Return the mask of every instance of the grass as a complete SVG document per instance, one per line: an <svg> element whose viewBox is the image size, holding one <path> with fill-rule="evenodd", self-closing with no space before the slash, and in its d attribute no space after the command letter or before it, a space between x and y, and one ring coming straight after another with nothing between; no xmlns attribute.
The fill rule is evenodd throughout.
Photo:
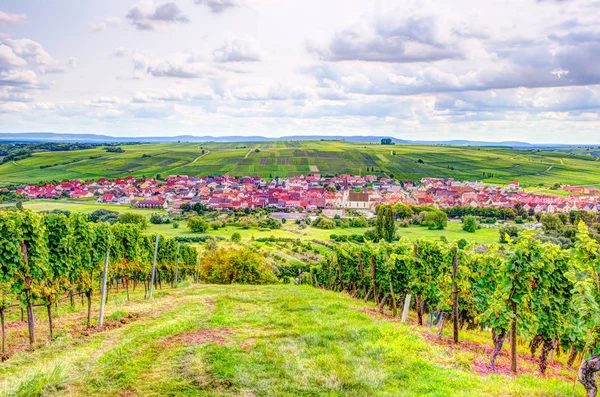
<svg viewBox="0 0 600 397"><path fill-rule="evenodd" d="M312 173L311 169L318 169L321 174L360 174L375 173L382 176L393 174L396 178L418 180L424 177L452 177L458 180L482 179L487 182L505 184L516 179L524 186L552 185L556 183L596 186L600 186L600 164L598 151L588 152L566 149L531 150L498 148L403 145L383 146L379 144L324 141L275 141L277 142L193 143L148 144L124 146L125 153L107 153L101 148L67 152L48 152L36 153L29 158L0 166L0 184L21 183L80 178L85 179L112 178L129 175L154 177L158 172L165 176L171 174L206 175L228 174L238 176L285 177ZM202 150L209 151L201 157Z"/></svg>
<svg viewBox="0 0 600 397"><path fill-rule="evenodd" d="M339 228L330 230L314 228L310 226L305 229L299 229L292 221L284 225L282 229L274 230L261 230L254 228L246 229L230 226L216 230L210 229L204 234L190 232L185 221L181 221L177 229L173 228L172 224L163 224L159 225L149 224L147 232L151 233L158 232L169 237L175 237L180 236L189 237L205 235L218 236L230 239L232 234L236 232L240 233L242 240L249 241L252 237L261 238L273 236L279 238L299 238L303 240L328 240L331 234L345 235L356 234L363 234L368 228ZM443 235L451 242L462 238L484 244L489 244L498 240L498 229L481 229L472 234L462 230L462 224L454 222L449 222L445 230L430 230L424 227L416 226L411 226L407 228L397 228L397 234L413 240L420 238L433 238L438 239ZM134 208L130 206L123 206L100 204L93 201L65 200L34 200L23 203L24 208L34 211L47 211L55 209L69 210L74 212L89 213L99 209L107 209L119 212L132 212L144 215L149 218L152 213L167 213L163 210Z"/></svg>
<svg viewBox="0 0 600 397"><path fill-rule="evenodd" d="M572 384L565 380L525 375L516 378L502 375L481 376L470 368L474 353L449 348L426 341L423 336L429 331L362 312L372 306L337 293L319 290L306 286L281 285L265 286L223 286L201 285L166 291L152 302L138 301L108 305L112 313L126 312L141 314L136 321L103 332L75 338L63 337L32 352L19 353L0 365L0 377L3 381L0 396L36 395L71 396L219 396L223 395L270 396L570 396ZM576 396L584 396L583 388L578 386ZM65 321L66 315L57 318L58 323Z"/></svg>

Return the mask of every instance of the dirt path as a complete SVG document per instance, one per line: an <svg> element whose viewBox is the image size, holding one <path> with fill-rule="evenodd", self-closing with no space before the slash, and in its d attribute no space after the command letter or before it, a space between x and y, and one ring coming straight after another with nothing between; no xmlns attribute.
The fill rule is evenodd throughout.
<svg viewBox="0 0 600 397"><path fill-rule="evenodd" d="M246 154L244 158L247 158L252 151L254 149L250 149Z"/></svg>
<svg viewBox="0 0 600 397"><path fill-rule="evenodd" d="M195 163L201 158L209 154L210 152L209 150L205 150L205 153L200 155L197 157L192 161L186 164L178 166L174 168L172 168L172 170L179 169L190 165Z"/></svg>
<svg viewBox="0 0 600 397"><path fill-rule="evenodd" d="M537 174L535 175L541 175L546 173L553 169L554 165L550 166L545 170L544 171Z"/></svg>

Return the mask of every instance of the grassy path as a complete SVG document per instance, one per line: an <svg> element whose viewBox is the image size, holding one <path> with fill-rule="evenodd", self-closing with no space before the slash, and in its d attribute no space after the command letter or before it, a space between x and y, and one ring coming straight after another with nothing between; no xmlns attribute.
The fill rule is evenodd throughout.
<svg viewBox="0 0 600 397"><path fill-rule="evenodd" d="M426 341L428 331L369 313L371 306L337 293L318 290L307 286L276 285L272 286L221 286L201 285L160 292L154 301L118 302L117 296L108 310L111 320L135 313L135 320L115 328L88 336L72 337L64 333L54 342L31 352L19 353L0 365L0 396L44 395L57 396L465 396L570 396L571 385L568 381L524 375L514 378L502 375L482 376L470 368L477 352L453 349ZM78 321L78 313L59 317L57 322ZM583 396L583 389L578 385L577 396ZM475 340L482 336L474 334L468 337Z"/></svg>

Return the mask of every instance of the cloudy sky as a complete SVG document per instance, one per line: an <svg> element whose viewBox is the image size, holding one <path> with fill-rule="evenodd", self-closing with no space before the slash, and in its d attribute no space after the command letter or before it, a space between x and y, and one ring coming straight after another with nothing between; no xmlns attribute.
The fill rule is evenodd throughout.
<svg viewBox="0 0 600 397"><path fill-rule="evenodd" d="M600 143L600 0L433 1L387 0L107 0L1 0L0 5L0 131L98 133L120 136L209 135L261 135L274 137L294 134L385 135L406 139L440 139L515 140L535 142Z"/></svg>

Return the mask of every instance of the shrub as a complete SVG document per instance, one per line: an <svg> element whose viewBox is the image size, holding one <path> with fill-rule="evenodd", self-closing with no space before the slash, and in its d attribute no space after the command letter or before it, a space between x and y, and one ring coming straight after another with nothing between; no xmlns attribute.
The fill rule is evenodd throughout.
<svg viewBox="0 0 600 397"><path fill-rule="evenodd" d="M241 240L241 234L238 232L234 232L231 237L231 241L234 242L239 243Z"/></svg>
<svg viewBox="0 0 600 397"><path fill-rule="evenodd" d="M217 230L222 227L224 226L223 222L219 221L220 220L216 220L210 223L210 227L214 228L213 229L213 230Z"/></svg>
<svg viewBox="0 0 600 397"><path fill-rule="evenodd" d="M198 216L193 216L195 217L191 217L188 221L188 227L192 232L197 233L202 233L206 232L209 226L208 222L207 222L202 218Z"/></svg>
<svg viewBox="0 0 600 397"><path fill-rule="evenodd" d="M132 213L130 212L126 212L121 215L117 220L118 223L127 224L134 224L139 225L144 230L147 226L148 221L144 215Z"/></svg>
<svg viewBox="0 0 600 397"><path fill-rule="evenodd" d="M168 217L166 216L164 216L158 213L152 213L149 220L151 224L164 224L169 223Z"/></svg>
<svg viewBox="0 0 600 397"><path fill-rule="evenodd" d="M516 226L510 225L505 225L499 229L499 233L500 237L499 239L500 243L507 243L508 241L506 237L508 235L511 239L515 239L519 237L519 230Z"/></svg>
<svg viewBox="0 0 600 397"><path fill-rule="evenodd" d="M173 222L172 225L173 228L175 229L179 228L179 223L177 222Z"/></svg>
<svg viewBox="0 0 600 397"><path fill-rule="evenodd" d="M336 225L335 221L328 218L324 216L321 215L315 219L312 224L313 227L315 227L323 229L335 229Z"/></svg>
<svg viewBox="0 0 600 397"><path fill-rule="evenodd" d="M261 220L257 223L259 228L274 229L280 229L281 227L281 222L277 219L271 218L268 218Z"/></svg>
<svg viewBox="0 0 600 397"><path fill-rule="evenodd" d="M246 248L233 249L231 248L219 248L215 250L206 252L202 259L200 267L200 275L203 281L210 283L221 284L230 284L234 283L251 284L264 284L276 282L276 278L272 268L268 263L265 257L262 253L252 251Z"/></svg>
<svg viewBox="0 0 600 397"><path fill-rule="evenodd" d="M119 212L102 209L100 209L95 211L90 214L88 219L92 222L107 222L112 224L116 223L119 216Z"/></svg>
<svg viewBox="0 0 600 397"><path fill-rule="evenodd" d="M434 210L432 211L427 211L424 215L422 225L427 226L431 230L442 230L446 227L448 218L446 213L438 210Z"/></svg>
<svg viewBox="0 0 600 397"><path fill-rule="evenodd" d="M463 219L463 224L462 229L467 232L472 233L473 233L479 228L479 224L477 220L474 216L465 216Z"/></svg>
<svg viewBox="0 0 600 397"><path fill-rule="evenodd" d="M363 216L360 216L356 218L352 218L352 220L350 220L350 227L365 227L369 226L369 222L366 220L368 219Z"/></svg>

